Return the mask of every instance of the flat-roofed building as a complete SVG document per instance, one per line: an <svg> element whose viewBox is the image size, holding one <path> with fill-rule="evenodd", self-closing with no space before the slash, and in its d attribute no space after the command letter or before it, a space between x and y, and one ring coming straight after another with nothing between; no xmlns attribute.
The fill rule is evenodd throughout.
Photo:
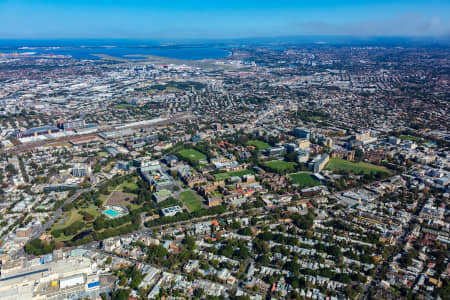
<svg viewBox="0 0 450 300"><path fill-rule="evenodd" d="M165 216L174 216L178 213L181 213L182 211L181 207L179 206L172 206L174 207L170 207L162 209L162 214Z"/></svg>
<svg viewBox="0 0 450 300"><path fill-rule="evenodd" d="M2 267L2 272L0 276L0 299L49 299L56 295L64 295L68 298L79 295L87 290L86 278L96 273L96 265L89 259L85 257L71 257L64 260L60 260L35 264L22 260L12 261Z"/></svg>

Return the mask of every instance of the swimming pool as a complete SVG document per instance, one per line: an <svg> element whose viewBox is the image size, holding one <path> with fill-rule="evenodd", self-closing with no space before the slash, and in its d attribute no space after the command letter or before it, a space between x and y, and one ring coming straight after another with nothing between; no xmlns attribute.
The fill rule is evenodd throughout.
<svg viewBox="0 0 450 300"><path fill-rule="evenodd" d="M111 217L116 217L120 215L121 214L116 211L111 209L107 209L109 210L104 211L105 214Z"/></svg>

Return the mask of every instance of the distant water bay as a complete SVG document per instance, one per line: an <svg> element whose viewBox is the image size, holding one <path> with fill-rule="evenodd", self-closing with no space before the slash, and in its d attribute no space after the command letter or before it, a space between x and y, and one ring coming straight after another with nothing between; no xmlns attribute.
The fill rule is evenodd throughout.
<svg viewBox="0 0 450 300"><path fill-rule="evenodd" d="M0 53L36 53L33 55L69 55L73 58L80 59L101 59L94 54L100 55L101 54L119 58L132 59L142 59L145 55L157 56L176 59L187 60L216 59L228 56L229 52L223 49L214 47L202 46L188 47L190 46L170 46L166 47L162 46L132 46L124 45L116 46L113 44L107 44L103 46L99 45L93 45L85 46L81 43L75 46L61 45L44 43L40 45L37 41L30 43L14 41L14 43L7 43L7 41L0 41ZM130 57L127 55L134 55L137 57Z"/></svg>

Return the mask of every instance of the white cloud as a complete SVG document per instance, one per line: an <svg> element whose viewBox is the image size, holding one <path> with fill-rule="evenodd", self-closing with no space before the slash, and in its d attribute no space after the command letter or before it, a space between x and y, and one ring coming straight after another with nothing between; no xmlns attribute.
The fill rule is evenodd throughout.
<svg viewBox="0 0 450 300"><path fill-rule="evenodd" d="M326 35L339 35L362 36L441 36L450 34L450 28L437 16L429 17L425 17L417 15L404 15L394 19L376 20L371 20L354 23L347 23L337 24L319 21L312 21L297 23L297 27L300 31L299 34Z"/></svg>

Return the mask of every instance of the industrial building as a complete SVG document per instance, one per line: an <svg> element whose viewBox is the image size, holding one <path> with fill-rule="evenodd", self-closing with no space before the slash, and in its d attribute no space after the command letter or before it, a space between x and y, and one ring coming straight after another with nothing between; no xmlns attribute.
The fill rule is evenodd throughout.
<svg viewBox="0 0 450 300"><path fill-rule="evenodd" d="M15 134L18 138L25 137L36 136L40 135L49 134L55 133L60 131L60 129L58 127L54 126L41 126L43 127L39 127L31 128L23 131L19 131Z"/></svg>
<svg viewBox="0 0 450 300"><path fill-rule="evenodd" d="M101 282L100 276L97 272L97 266L90 259L83 257L71 257L61 260L54 260L50 254L40 259L38 258L30 261L20 260L8 262L2 266L0 278L0 299L65 299L69 298L73 299L82 298L88 296L98 297L101 292L109 291L109 286L105 286Z"/></svg>
<svg viewBox="0 0 450 300"><path fill-rule="evenodd" d="M78 120L66 120L58 122L58 127L64 130L72 130L78 128L82 128L86 126L85 121L84 119L80 119Z"/></svg>

